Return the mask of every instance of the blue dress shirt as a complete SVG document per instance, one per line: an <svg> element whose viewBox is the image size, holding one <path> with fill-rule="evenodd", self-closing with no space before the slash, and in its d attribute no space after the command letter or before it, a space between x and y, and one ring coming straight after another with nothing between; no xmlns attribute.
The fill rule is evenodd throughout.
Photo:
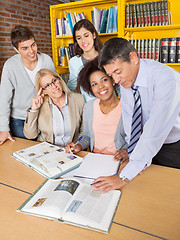
<svg viewBox="0 0 180 240"><path fill-rule="evenodd" d="M134 84L139 87L138 89L140 94L142 107L142 119L143 131L137 144L129 158L129 162L121 173L130 180L134 178L139 172L151 164L152 159L158 152L164 143L172 143L180 140L180 73L169 67L153 60L145 59L140 59L140 69ZM121 93L122 115L125 133L127 134L126 140L129 144L130 139L132 118L134 103L132 89L130 88L126 89L121 86Z"/></svg>

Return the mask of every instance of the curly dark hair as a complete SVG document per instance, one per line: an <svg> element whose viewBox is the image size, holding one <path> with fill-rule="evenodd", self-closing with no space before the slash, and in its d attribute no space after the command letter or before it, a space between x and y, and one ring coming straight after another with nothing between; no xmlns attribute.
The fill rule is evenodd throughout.
<svg viewBox="0 0 180 240"><path fill-rule="evenodd" d="M84 67L83 67L79 73L77 83L78 88L82 87L85 92L94 96L94 94L91 88L90 82L90 78L91 74L97 71L103 71L99 69L98 64L98 57L95 58L95 59L91 61L86 63Z"/></svg>
<svg viewBox="0 0 180 240"><path fill-rule="evenodd" d="M79 21L74 25L73 32L73 37L75 53L76 55L81 56L83 53L83 51L79 46L76 39L76 31L82 29L80 28L84 28L91 32L93 35L95 32L94 46L96 51L100 52L100 51L102 47L103 46L97 31L96 30L94 26L90 21L86 19L83 19Z"/></svg>

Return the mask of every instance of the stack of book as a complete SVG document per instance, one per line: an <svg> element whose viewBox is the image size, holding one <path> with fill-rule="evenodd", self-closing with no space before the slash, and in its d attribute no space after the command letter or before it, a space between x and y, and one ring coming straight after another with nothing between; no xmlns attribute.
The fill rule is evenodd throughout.
<svg viewBox="0 0 180 240"><path fill-rule="evenodd" d="M84 13L78 14L80 13L72 12L64 12L64 17L59 18L61 19L55 18L55 26L56 36L69 36L73 34L73 28L76 22L77 22L82 19L85 19L85 17Z"/></svg>
<svg viewBox="0 0 180 240"><path fill-rule="evenodd" d="M164 63L180 63L180 38L178 37L176 38L162 38L161 41L161 62Z"/></svg>
<svg viewBox="0 0 180 240"><path fill-rule="evenodd" d="M126 28L137 27L155 26L162 25L167 25L172 24L170 11L168 9L168 0L162 0L164 1L148 2L144 3L130 4L126 5Z"/></svg>
<svg viewBox="0 0 180 240"><path fill-rule="evenodd" d="M117 32L117 5L115 6L113 8L113 6L108 9L98 9L97 7L93 7L93 11L91 11L92 21L98 33L108 33Z"/></svg>
<svg viewBox="0 0 180 240"><path fill-rule="evenodd" d="M69 43L69 45L64 47L58 47L58 52L59 66L67 66L70 59L71 58L74 56L75 56L74 44L73 43Z"/></svg>
<svg viewBox="0 0 180 240"><path fill-rule="evenodd" d="M142 39L130 40L131 44L134 46L137 51L140 58L144 58L153 59L160 62L165 63L180 63L180 39L179 37L177 38L172 38L152 39Z"/></svg>
<svg viewBox="0 0 180 240"><path fill-rule="evenodd" d="M160 59L160 39L137 39L135 40L130 40L131 44L134 46L137 51L140 58L155 59L153 60L159 61Z"/></svg>

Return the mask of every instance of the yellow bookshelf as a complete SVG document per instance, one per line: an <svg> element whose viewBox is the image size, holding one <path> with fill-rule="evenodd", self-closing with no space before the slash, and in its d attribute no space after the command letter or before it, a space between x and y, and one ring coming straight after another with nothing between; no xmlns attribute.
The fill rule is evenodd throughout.
<svg viewBox="0 0 180 240"><path fill-rule="evenodd" d="M53 61L55 65L56 69L59 74L63 73L67 73L69 71L68 66L62 67L59 66L58 55L58 46L68 46L69 43L73 43L73 39L72 36L68 36L56 37L55 26L55 18L59 18L64 17L64 12L70 12L83 13L88 20L92 21L91 14L94 6L100 9L104 9L113 6L117 5L118 7L117 11L118 21L118 33L105 33L99 34L102 42L106 42L109 38L118 37L124 37L129 40L132 39L144 39L161 38L165 38L180 37L180 19L179 17L180 1L168 0L169 4L169 8L172 16L172 25L142 27L126 28L125 24L126 14L125 12L127 4L132 4L149 2L158 1L156 0L107 0L85 0L81 1L63 4L51 5L50 8L51 32L52 42L52 51ZM180 72L180 64L166 64Z"/></svg>

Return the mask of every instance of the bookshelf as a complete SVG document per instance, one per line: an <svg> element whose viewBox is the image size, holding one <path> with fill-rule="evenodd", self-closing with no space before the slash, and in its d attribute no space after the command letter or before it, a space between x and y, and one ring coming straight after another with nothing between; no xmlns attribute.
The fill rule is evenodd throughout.
<svg viewBox="0 0 180 240"><path fill-rule="evenodd" d="M70 43L73 43L73 39L72 36L56 36L55 25L55 18L59 18L64 17L64 12L70 12L83 13L88 20L92 21L91 14L93 7L98 7L96 8L103 9L108 8L112 6L117 6L118 26L118 31L114 33L103 33L99 34L102 42L106 42L109 38L118 37L123 37L129 40L136 39L144 39L163 38L167 38L180 37L180 19L179 17L180 1L168 0L168 4L172 19L172 25L155 26L137 27L126 28L126 4L133 4L151 2L157 2L157 0L107 0L84 0L82 1L74 2L63 4L51 5L50 8L51 32L52 42L52 51L53 61L55 65L56 69L59 74L68 73L68 65L64 66L59 66L58 55L58 46L66 46ZM180 72L180 63L168 63L166 64Z"/></svg>

